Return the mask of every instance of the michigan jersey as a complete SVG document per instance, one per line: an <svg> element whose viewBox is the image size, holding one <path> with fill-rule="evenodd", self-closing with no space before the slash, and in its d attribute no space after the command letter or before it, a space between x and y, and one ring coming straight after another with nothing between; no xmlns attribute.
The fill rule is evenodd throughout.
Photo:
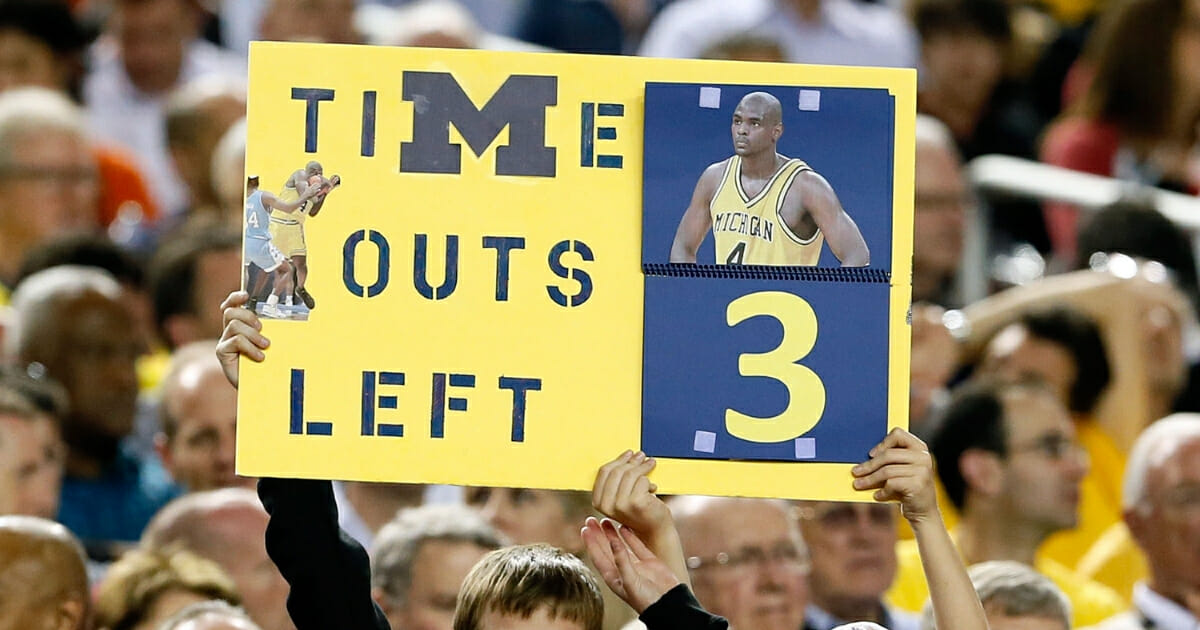
<svg viewBox="0 0 1200 630"><path fill-rule="evenodd" d="M304 224L311 199L303 203L299 209L290 213L276 209L272 210L270 217L270 231L274 244L288 257L307 255L306 243L304 233ZM292 187L284 187L278 198L285 202L293 203L299 200L299 195L296 189Z"/></svg>
<svg viewBox="0 0 1200 630"><path fill-rule="evenodd" d="M741 156L734 155L728 160L720 185L710 204L710 210L715 243L716 260L717 264L746 264L788 266L815 266L818 262L824 237L819 229L809 238L803 239L794 234L780 216L785 195L798 174L811 168L799 159L790 159L775 173L759 193L752 197L746 194L741 183Z"/></svg>
<svg viewBox="0 0 1200 630"><path fill-rule="evenodd" d="M309 208L310 200L304 202L299 209L293 212L288 212L277 209L272 209L271 214L271 220L277 223L291 225L302 224L307 217L307 212ZM285 202L293 203L299 200L299 193L295 187L285 186L281 192L277 195L278 199Z"/></svg>

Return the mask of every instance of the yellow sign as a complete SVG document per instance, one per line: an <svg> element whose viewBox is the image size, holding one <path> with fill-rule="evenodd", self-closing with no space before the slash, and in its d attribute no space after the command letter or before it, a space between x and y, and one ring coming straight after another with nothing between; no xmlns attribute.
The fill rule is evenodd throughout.
<svg viewBox="0 0 1200 630"><path fill-rule="evenodd" d="M252 177L246 216L247 279L272 346L263 365L242 361L239 407L238 472L247 475L575 489L590 489L597 468L626 449L646 448L660 460L654 477L662 492L851 499L851 457L829 437L812 438L845 399L818 357L824 339L849 338L823 311L826 289L841 293L829 303L860 299L853 289L872 286L879 333L868 352L879 376L872 399L880 402L869 440L906 423L915 73L907 70L273 43L251 46L247 174ZM831 183L870 248L871 266L843 278L836 269L798 270L785 280L798 289L776 299L749 271L704 264L679 267L665 259L702 167L681 166L703 152L679 145L679 158L645 159L690 140L664 140L675 133L716 138L726 156L744 148L730 137L730 112L751 88L781 94L784 137L827 114L854 125L853 103L886 103L882 110L866 112L863 124L882 131L879 154L861 167L879 170L876 208L850 208L855 181L834 179L835 161L801 156ZM730 431L698 425L657 433L642 418L659 417L642 398L663 386L642 378L650 357L670 356L650 340L651 310L659 281L710 268L738 296L720 303L705 298L687 309L712 312L732 332L773 317L795 334L740 350L723 369L744 382L787 382L766 397L767 413L732 399L713 412L718 426L730 417ZM721 218L727 229L766 237L767 221ZM783 443L762 457L734 446L739 440ZM835 267L842 258L831 228L824 226L824 255ZM683 372L671 387L705 389ZM811 325L788 327L793 317L812 319ZM647 208L651 194L665 200Z"/></svg>

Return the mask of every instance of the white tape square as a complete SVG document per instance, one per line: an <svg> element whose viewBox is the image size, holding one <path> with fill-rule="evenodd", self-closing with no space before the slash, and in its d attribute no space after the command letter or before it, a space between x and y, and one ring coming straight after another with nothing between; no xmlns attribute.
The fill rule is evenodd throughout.
<svg viewBox="0 0 1200 630"><path fill-rule="evenodd" d="M819 90L799 89L798 107L800 111L820 111L820 98L821 94Z"/></svg>
<svg viewBox="0 0 1200 630"><path fill-rule="evenodd" d="M721 88L715 87L701 87L699 97L699 107L711 109L720 109Z"/></svg>
<svg viewBox="0 0 1200 630"><path fill-rule="evenodd" d="M713 453L715 449L716 434L712 432L702 431L696 431L694 439L693 450L697 452L709 453Z"/></svg>
<svg viewBox="0 0 1200 630"><path fill-rule="evenodd" d="M816 456L816 445L815 438L797 438L795 441L795 455L796 459L814 459Z"/></svg>

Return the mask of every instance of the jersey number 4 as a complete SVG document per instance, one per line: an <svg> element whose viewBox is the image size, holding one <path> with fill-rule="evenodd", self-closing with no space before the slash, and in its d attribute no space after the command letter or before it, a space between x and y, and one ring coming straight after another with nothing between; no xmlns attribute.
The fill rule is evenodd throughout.
<svg viewBox="0 0 1200 630"><path fill-rule="evenodd" d="M747 245L746 241L741 241L731 250L724 264L735 265L743 264L746 246Z"/></svg>
<svg viewBox="0 0 1200 630"><path fill-rule="evenodd" d="M247 217L247 224L254 228L259 228L259 219L255 213L250 213Z"/></svg>

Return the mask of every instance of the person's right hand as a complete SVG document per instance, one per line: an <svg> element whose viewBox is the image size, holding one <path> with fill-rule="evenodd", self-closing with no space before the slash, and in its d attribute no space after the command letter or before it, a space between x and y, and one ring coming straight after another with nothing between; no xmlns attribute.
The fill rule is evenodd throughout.
<svg viewBox="0 0 1200 630"><path fill-rule="evenodd" d="M638 532L643 538L652 542L673 526L670 511L663 501L654 494L658 488L646 477L656 464L655 459L646 457L644 453L627 451L616 459L600 467L594 484L592 500L593 507L603 514Z"/></svg>
<svg viewBox="0 0 1200 630"><path fill-rule="evenodd" d="M633 531L624 527L618 528L616 523L608 519L601 522L589 516L581 533L591 560L610 589L640 614L681 582L668 566L651 551Z"/></svg>
<svg viewBox="0 0 1200 630"><path fill-rule="evenodd" d="M250 297L246 291L237 291L230 294L222 304L224 328L221 338L216 348L216 354L227 379L236 389L239 381L239 356L245 356L256 362L262 362L265 358L264 350L270 345L270 341L260 333L262 325L257 315L252 311L244 307Z"/></svg>
<svg viewBox="0 0 1200 630"><path fill-rule="evenodd" d="M853 467L851 471L854 477L853 486L856 490L876 490L873 496L876 501L898 501L901 505L903 515L914 527L920 522L941 517L937 505L932 458L925 443L903 429L895 428L869 452L870 459Z"/></svg>

